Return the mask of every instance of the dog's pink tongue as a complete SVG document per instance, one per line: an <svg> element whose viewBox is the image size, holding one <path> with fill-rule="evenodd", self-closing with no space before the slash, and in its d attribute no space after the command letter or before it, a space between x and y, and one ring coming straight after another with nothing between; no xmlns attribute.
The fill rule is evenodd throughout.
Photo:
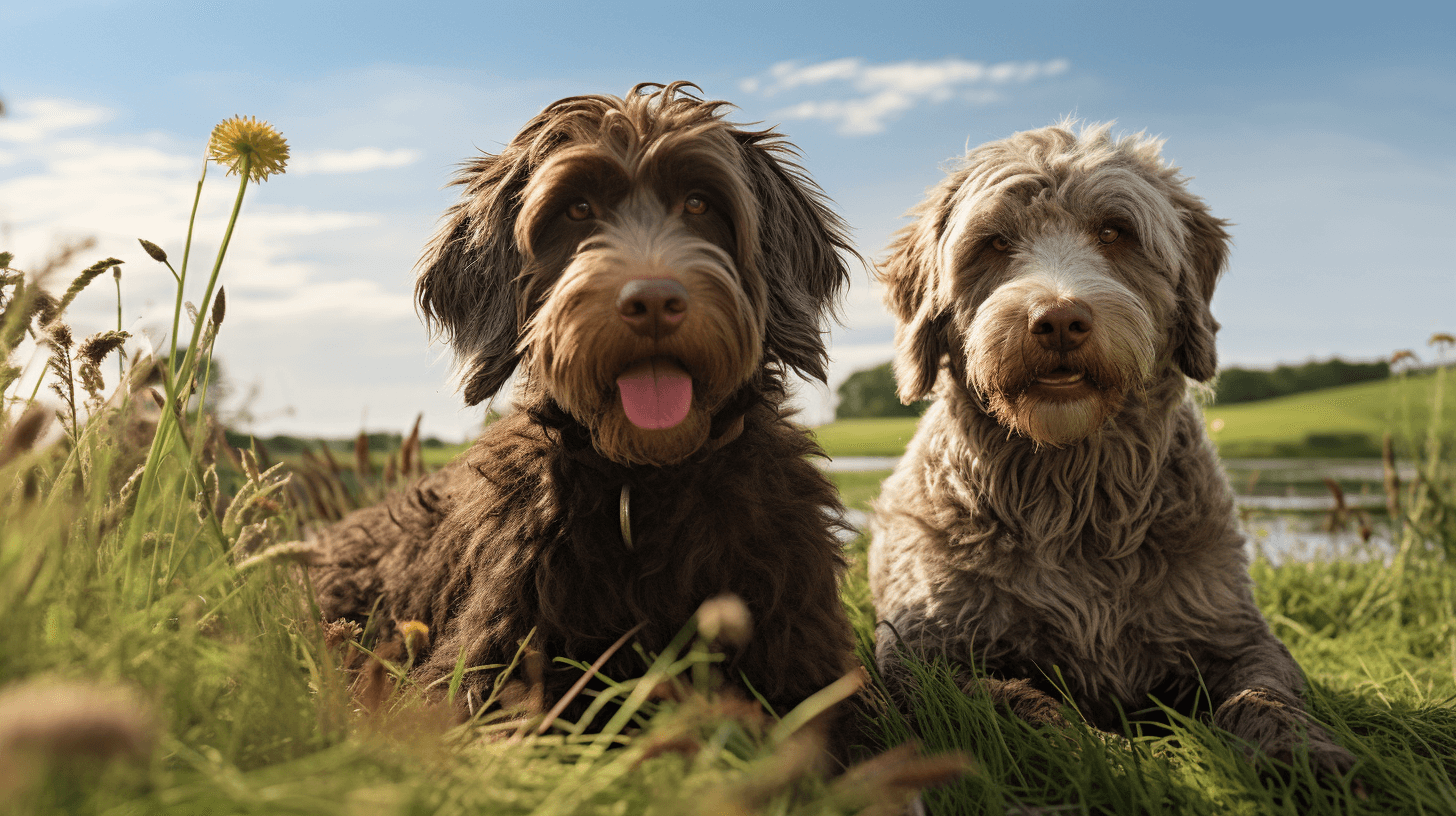
<svg viewBox="0 0 1456 816"><path fill-rule="evenodd" d="M683 421L689 410L692 398L692 380L686 371L670 360L655 358L632 366L617 379L623 407L629 421L639 428L655 430L672 428Z"/></svg>

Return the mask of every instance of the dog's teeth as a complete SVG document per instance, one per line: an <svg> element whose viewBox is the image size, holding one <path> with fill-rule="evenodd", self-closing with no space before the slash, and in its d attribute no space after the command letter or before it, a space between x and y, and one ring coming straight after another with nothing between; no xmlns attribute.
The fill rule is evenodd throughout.
<svg viewBox="0 0 1456 816"><path fill-rule="evenodd" d="M1080 372L1069 374L1053 377L1038 377L1036 382L1044 384L1059 385L1072 384L1081 381L1084 375Z"/></svg>

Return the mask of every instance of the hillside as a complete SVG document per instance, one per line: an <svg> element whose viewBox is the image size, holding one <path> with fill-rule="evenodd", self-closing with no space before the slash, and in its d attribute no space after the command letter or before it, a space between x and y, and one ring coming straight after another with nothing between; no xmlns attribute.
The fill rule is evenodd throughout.
<svg viewBox="0 0 1456 816"><path fill-rule="evenodd" d="M1430 424L1438 373L1423 373L1334 387L1266 400L1204 408L1210 434L1225 458L1304 457L1379 457L1382 438L1390 430L1403 448L1409 440L1422 438ZM913 434L918 417L839 420L814 429L815 434L830 456L898 456ZM1442 401L1445 427L1451 427L1456 411L1456 375L1444 377Z"/></svg>
<svg viewBox="0 0 1456 816"><path fill-rule="evenodd" d="M1205 407L1206 424L1222 455L1231 458L1307 456L1379 456L1382 435L1392 432L1402 448L1411 440L1423 438L1430 424L1438 379L1444 379L1442 399L1444 427L1451 427L1451 418L1456 411L1456 376L1441 377L1439 372L1392 377L1386 380L1351 384L1277 398L1225 406L1215 405Z"/></svg>

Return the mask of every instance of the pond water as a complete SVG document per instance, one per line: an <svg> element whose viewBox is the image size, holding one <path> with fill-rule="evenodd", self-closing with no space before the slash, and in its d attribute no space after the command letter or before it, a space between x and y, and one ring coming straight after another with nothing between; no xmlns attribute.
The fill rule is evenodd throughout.
<svg viewBox="0 0 1456 816"><path fill-rule="evenodd" d="M1385 557L1394 551L1386 516L1382 463L1374 460L1325 459L1231 459L1224 462L1234 492L1252 555L1263 554L1274 562L1354 558ZM899 457L839 457L824 464L829 472L887 471L894 467ZM1332 480L1340 489L1347 511L1337 514L1335 496L1325 479ZM867 514L851 509L848 519L857 529L866 530ZM1406 484L1414 477L1414 469L1402 466L1399 478Z"/></svg>

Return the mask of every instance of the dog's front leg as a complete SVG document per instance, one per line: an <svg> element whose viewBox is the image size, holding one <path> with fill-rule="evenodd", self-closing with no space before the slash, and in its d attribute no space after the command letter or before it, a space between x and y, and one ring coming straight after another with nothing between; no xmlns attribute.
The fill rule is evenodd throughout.
<svg viewBox="0 0 1456 816"><path fill-rule="evenodd" d="M1215 704L1214 724L1257 748L1257 752L1286 763L1293 762L1296 748L1303 743L1308 753L1311 766L1324 774L1342 776L1355 764L1355 757L1332 739L1324 729L1309 717L1300 696L1304 683L1299 667L1285 646L1271 634L1261 617L1257 624L1263 631L1236 650L1234 658L1200 663L1208 689Z"/></svg>

